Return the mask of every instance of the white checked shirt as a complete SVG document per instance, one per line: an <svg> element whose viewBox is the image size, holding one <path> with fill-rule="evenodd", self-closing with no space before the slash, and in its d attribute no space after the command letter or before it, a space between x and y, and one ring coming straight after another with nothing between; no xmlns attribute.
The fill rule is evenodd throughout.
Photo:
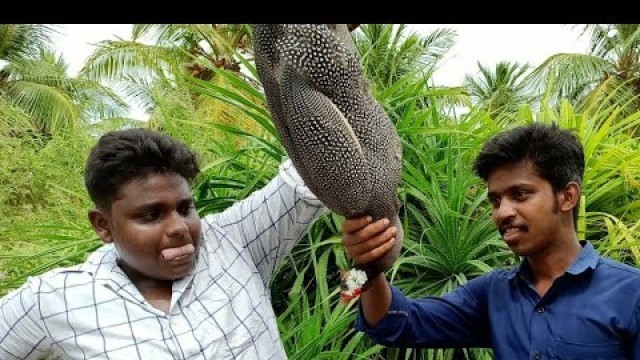
<svg viewBox="0 0 640 360"><path fill-rule="evenodd" d="M113 246L105 245L90 255L85 263L69 268L56 269L40 276L31 278L20 288L0 299L0 359L40 359L47 356L63 359L106 359L119 360L142 359L156 360L193 359L286 359L270 300L269 281L279 262L304 235L310 226L326 209L303 183L289 159L281 165L278 176L262 189L221 213L203 218L203 239L196 266L188 276L174 283L169 315L148 303L116 264L117 254Z"/></svg>

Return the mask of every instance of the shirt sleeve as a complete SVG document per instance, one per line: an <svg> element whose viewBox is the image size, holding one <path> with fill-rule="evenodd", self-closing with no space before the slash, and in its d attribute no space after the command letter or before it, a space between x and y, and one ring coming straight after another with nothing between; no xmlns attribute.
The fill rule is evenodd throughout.
<svg viewBox="0 0 640 360"><path fill-rule="evenodd" d="M360 307L356 320L356 329L364 332L377 343L387 346L400 347L456 348L465 347L491 347L490 341L487 300L487 291L491 277L491 273L474 279L441 297L427 297L416 300L408 298L395 287L391 285L392 301L388 313L375 327L370 327L365 321Z"/></svg>
<svg viewBox="0 0 640 360"><path fill-rule="evenodd" d="M321 202L306 186L290 160L286 160L279 167L279 174L265 186L221 213L209 216L204 220L216 223L240 246L248 250L261 275L265 286L269 283L271 276L283 257L289 254L294 245L305 235L315 220L328 210Z"/></svg>
<svg viewBox="0 0 640 360"><path fill-rule="evenodd" d="M33 290L40 281L36 278L32 278L20 288L11 292L0 300L0 359L39 359L46 355L43 346L47 337L39 319L36 296Z"/></svg>

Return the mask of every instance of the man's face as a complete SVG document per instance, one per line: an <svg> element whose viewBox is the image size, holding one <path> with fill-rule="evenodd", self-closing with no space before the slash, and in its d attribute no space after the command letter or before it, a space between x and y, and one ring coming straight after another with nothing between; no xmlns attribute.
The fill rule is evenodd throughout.
<svg viewBox="0 0 640 360"><path fill-rule="evenodd" d="M492 218L505 242L513 252L520 256L534 256L549 251L553 246L562 226L561 216L558 210L558 199L549 182L539 176L533 164L529 161L523 161L518 163L504 166L496 169L488 176L488 197L493 207Z"/></svg>
<svg viewBox="0 0 640 360"><path fill-rule="evenodd" d="M120 265L128 275L136 280L175 280L184 277L195 265L201 233L201 223L194 206L192 195L188 183L182 176L172 173L153 173L143 178L136 179L122 186L112 204L110 211L93 210L89 217L96 231L105 243L114 243L120 257Z"/></svg>

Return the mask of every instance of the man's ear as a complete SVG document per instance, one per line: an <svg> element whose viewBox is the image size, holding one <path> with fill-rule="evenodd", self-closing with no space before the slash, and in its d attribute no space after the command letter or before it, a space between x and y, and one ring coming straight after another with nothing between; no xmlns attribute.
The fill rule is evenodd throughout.
<svg viewBox="0 0 640 360"><path fill-rule="evenodd" d="M111 229L110 219L106 213L102 210L95 208L89 210L88 215L89 220L94 230L104 243L107 244L112 243L113 241Z"/></svg>
<svg viewBox="0 0 640 360"><path fill-rule="evenodd" d="M581 189L579 184L574 181L570 181L565 187L559 194L559 208L563 211L567 212L572 211L574 207L576 207L581 197Z"/></svg>

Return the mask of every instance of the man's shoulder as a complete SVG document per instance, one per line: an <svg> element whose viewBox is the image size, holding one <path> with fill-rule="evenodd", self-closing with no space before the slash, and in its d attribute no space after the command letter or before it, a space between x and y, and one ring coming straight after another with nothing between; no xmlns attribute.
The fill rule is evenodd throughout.
<svg viewBox="0 0 640 360"><path fill-rule="evenodd" d="M53 268L41 274L33 276L29 276L20 288L21 289L28 288L33 294L44 293L51 293L68 288L74 288L79 285L89 283L93 281L91 274L81 269L81 265L73 265L75 266Z"/></svg>
<svg viewBox="0 0 640 360"><path fill-rule="evenodd" d="M56 289L60 289L76 287L83 284L87 284L93 282L95 278L95 274L99 267L104 265L110 262L109 258L114 256L112 246L105 245L99 248L89 255L86 260L82 263L66 267L60 267L49 270L37 276L30 277L27 282L29 283L33 291L50 291Z"/></svg>
<svg viewBox="0 0 640 360"><path fill-rule="evenodd" d="M502 268L498 268L486 273L481 276L486 279L493 279L508 280L512 278L517 274L520 269L520 265L513 265L513 266Z"/></svg>
<svg viewBox="0 0 640 360"><path fill-rule="evenodd" d="M72 281L74 284L81 279L85 281L90 281L92 274L82 268L84 264L80 264L72 266L66 267L61 267L50 270L36 277L42 282L52 285L55 284L59 284L60 288L71 284L63 284L66 282Z"/></svg>
<svg viewBox="0 0 640 360"><path fill-rule="evenodd" d="M593 275L593 284L592 288L597 289L606 297L605 303L615 307L624 307L631 303L635 304L633 308L636 312L640 307L640 269L625 263L620 262L610 258L604 257L600 257Z"/></svg>
<svg viewBox="0 0 640 360"><path fill-rule="evenodd" d="M640 282L640 269L624 263L615 260L607 257L600 257L598 266L597 268L602 271L607 273L607 276L617 276L634 280Z"/></svg>

